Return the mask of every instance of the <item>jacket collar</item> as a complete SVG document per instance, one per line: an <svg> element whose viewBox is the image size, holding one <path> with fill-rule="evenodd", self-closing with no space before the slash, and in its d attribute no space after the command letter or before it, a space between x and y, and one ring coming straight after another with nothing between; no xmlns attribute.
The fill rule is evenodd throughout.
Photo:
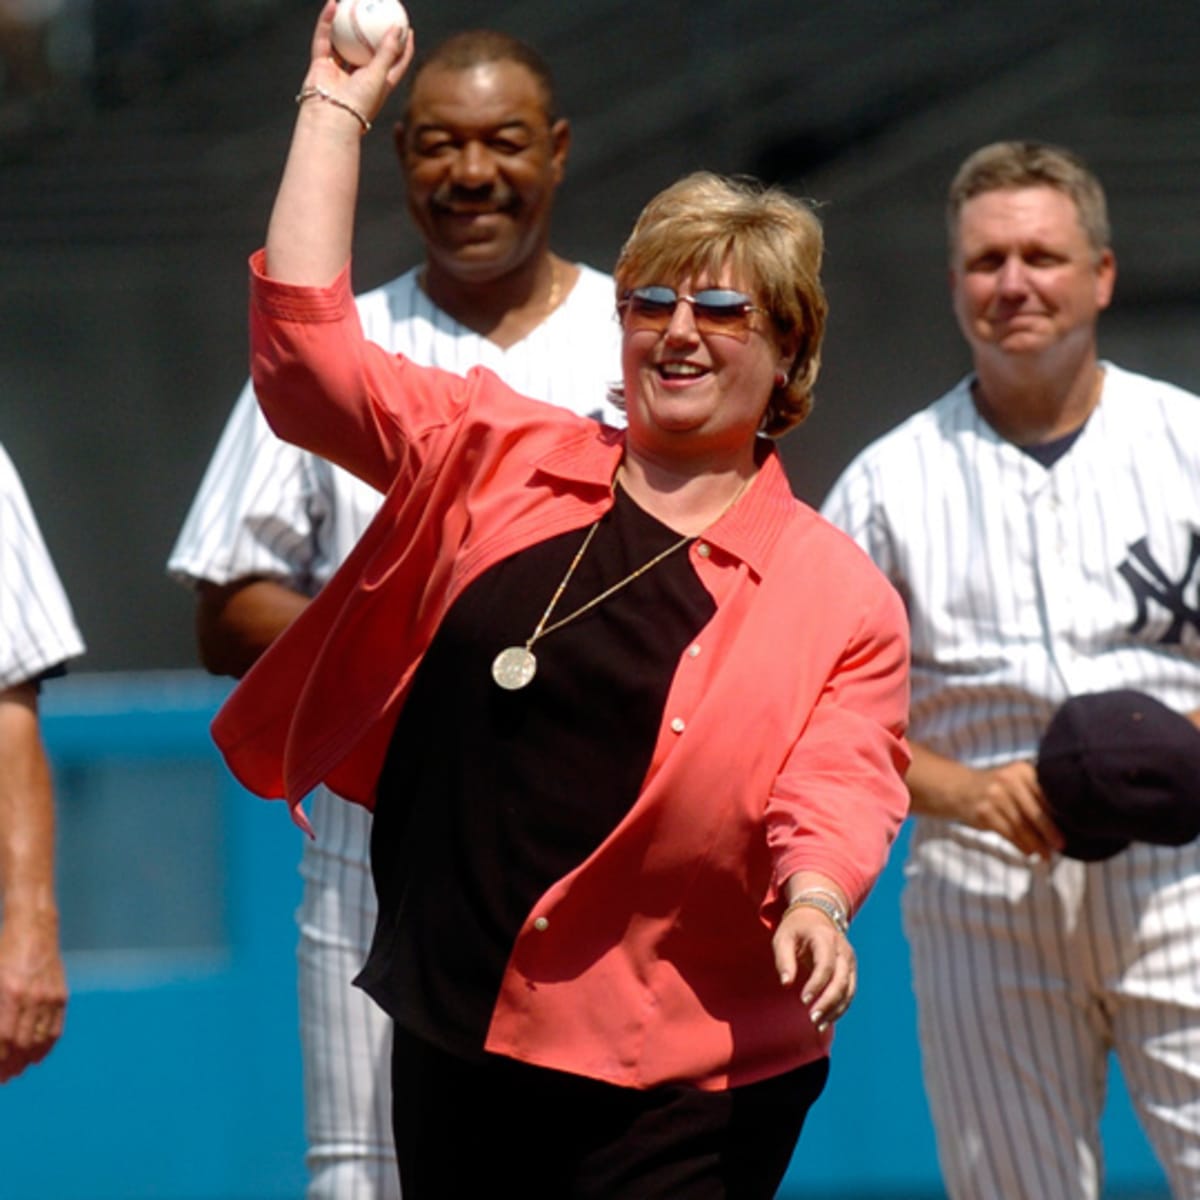
<svg viewBox="0 0 1200 1200"><path fill-rule="evenodd" d="M751 486L732 508L704 533L703 540L746 564L759 577L763 576L772 552L785 527L795 516L800 503L791 490L777 449L772 443ZM625 432L590 423L531 464L535 470L551 475L574 487L611 491L613 479L624 452Z"/></svg>

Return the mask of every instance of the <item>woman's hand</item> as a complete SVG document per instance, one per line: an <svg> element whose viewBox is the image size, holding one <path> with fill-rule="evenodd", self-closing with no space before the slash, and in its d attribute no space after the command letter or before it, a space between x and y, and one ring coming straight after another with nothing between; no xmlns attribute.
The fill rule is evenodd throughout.
<svg viewBox="0 0 1200 1200"><path fill-rule="evenodd" d="M820 1033L832 1022L844 1015L853 1000L857 987L856 956L847 938L828 915L814 907L799 905L786 910L772 940L776 968L783 986L801 985L801 1002L809 1009L809 1016Z"/></svg>
<svg viewBox="0 0 1200 1200"><path fill-rule="evenodd" d="M414 52L414 42L411 31L390 30L380 42L370 62L358 68L347 66L333 53L332 26L337 7L336 0L327 0L318 19L312 42L310 67L304 81L304 88L321 87L360 113L367 122L373 121L406 72Z"/></svg>

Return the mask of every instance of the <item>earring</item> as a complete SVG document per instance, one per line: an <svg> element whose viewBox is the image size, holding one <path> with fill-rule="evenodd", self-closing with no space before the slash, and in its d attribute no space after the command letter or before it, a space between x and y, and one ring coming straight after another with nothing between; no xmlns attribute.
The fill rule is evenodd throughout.
<svg viewBox="0 0 1200 1200"><path fill-rule="evenodd" d="M788 384L788 375L786 371L780 369L775 372L774 379L774 384L776 389L782 389Z"/></svg>

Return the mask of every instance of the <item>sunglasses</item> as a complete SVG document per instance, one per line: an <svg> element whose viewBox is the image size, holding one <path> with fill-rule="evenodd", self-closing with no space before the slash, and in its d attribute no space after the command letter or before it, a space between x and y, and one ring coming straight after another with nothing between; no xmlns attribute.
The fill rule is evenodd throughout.
<svg viewBox="0 0 1200 1200"><path fill-rule="evenodd" d="M693 295L682 294L665 285L648 285L627 290L618 305L629 330L647 330L661 332L668 328L679 302L690 304L696 329L702 335L719 334L745 341L749 336L751 314L766 311L753 303L750 297L736 290L724 288L706 288Z"/></svg>

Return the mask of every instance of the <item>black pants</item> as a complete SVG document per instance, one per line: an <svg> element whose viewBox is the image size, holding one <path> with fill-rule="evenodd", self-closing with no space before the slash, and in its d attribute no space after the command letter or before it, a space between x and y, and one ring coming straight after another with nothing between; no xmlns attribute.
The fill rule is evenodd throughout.
<svg viewBox="0 0 1200 1200"><path fill-rule="evenodd" d="M648 1090L625 1088L492 1055L482 1063L464 1061L396 1028L393 1055L393 1121L404 1200L468 1200L499 1195L548 1200L771 1200L782 1180L808 1110L823 1089L828 1073L827 1058L777 1077L718 1093L672 1084Z"/></svg>

